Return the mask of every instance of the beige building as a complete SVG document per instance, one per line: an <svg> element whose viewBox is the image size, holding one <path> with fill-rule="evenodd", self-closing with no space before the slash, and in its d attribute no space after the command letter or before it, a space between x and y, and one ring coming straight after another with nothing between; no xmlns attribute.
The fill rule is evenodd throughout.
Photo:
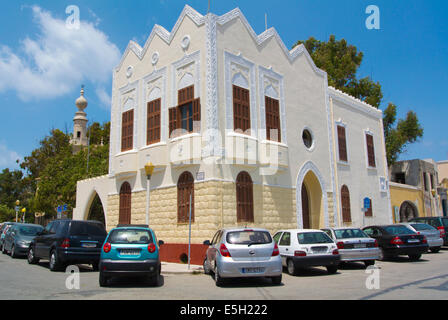
<svg viewBox="0 0 448 320"><path fill-rule="evenodd" d="M257 36L239 8L221 16L212 14L202 15L186 5L171 33L156 24L143 48L131 40L113 76L109 175L78 182L75 219L88 219L89 207L97 193L105 209L107 229L111 229L119 223L145 223L147 219L159 238L165 241L166 260L183 252L189 237L189 208L192 213L191 236L196 250L202 250L201 243L206 239L211 239L218 228L233 226L266 227L272 232L284 228L317 228L347 225L360 226L377 223L390 223L392 219L381 111L329 86L326 73L317 68L303 45L289 51L273 27ZM156 166L150 181L150 197L147 196L148 183L144 167L150 161ZM362 210L364 198L370 198L373 207L364 214Z"/></svg>

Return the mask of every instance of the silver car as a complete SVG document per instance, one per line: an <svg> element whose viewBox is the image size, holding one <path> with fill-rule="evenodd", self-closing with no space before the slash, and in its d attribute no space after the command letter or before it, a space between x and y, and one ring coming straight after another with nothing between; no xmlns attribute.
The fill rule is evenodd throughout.
<svg viewBox="0 0 448 320"><path fill-rule="evenodd" d="M204 245L208 245L204 262L204 272L207 274L213 273L216 285L221 287L224 278L253 277L267 277L271 278L274 284L281 284L282 276L282 263L277 245L273 240L270 234L266 229L252 228L233 228L231 229L223 229L216 232L211 242L208 240L204 241Z"/></svg>
<svg viewBox="0 0 448 320"><path fill-rule="evenodd" d="M443 244L444 239L441 235L439 230L430 225L425 223L410 222L408 223L400 223L403 225L407 227L407 228L420 234L426 236L427 241L429 248L431 252L435 253L439 252Z"/></svg>
<svg viewBox="0 0 448 320"><path fill-rule="evenodd" d="M328 234L335 242L338 248L341 258L341 262L353 262L357 261L364 262L365 266L367 267L375 264L375 260L379 259L381 251L376 240L368 236L365 232L358 228L326 228L328 229L321 229Z"/></svg>

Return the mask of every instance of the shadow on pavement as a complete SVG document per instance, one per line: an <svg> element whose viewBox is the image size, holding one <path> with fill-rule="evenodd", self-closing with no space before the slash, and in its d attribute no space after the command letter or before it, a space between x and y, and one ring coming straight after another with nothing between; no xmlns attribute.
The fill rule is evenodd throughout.
<svg viewBox="0 0 448 320"><path fill-rule="evenodd" d="M110 288L135 288L162 287L164 284L164 276L160 274L157 284L144 278L140 277L116 277L109 279L109 281L107 287Z"/></svg>
<svg viewBox="0 0 448 320"><path fill-rule="evenodd" d="M271 279L264 277L248 277L246 278L230 278L226 279L226 278L223 279L223 283L222 288L247 288L254 287L252 288L261 287L280 287L285 285L282 283L279 285L273 284ZM211 274L211 278L214 282L213 274Z"/></svg>

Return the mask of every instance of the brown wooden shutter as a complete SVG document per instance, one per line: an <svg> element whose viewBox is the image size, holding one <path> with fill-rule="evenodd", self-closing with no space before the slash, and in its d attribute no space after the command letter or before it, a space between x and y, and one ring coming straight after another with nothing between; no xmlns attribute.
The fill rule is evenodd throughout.
<svg viewBox="0 0 448 320"><path fill-rule="evenodd" d="M249 129L251 128L250 121L250 105L249 90L233 85L233 101L234 123L234 130L242 130L244 134Z"/></svg>
<svg viewBox="0 0 448 320"><path fill-rule="evenodd" d="M281 140L280 122L279 105L279 101L276 99L271 98L266 96L265 99L265 107L266 121L267 139L280 142ZM275 130L276 128L278 135L277 139L276 140L274 136L271 137L271 130Z"/></svg>
<svg viewBox="0 0 448 320"><path fill-rule="evenodd" d="M125 151L133 149L133 126L134 114L134 110L132 109L122 114L122 144L121 151Z"/></svg>
<svg viewBox="0 0 448 320"><path fill-rule="evenodd" d="M348 187L345 184L341 189L341 196L342 212L343 222L351 222L351 217L350 200L350 196Z"/></svg>
<svg viewBox="0 0 448 320"><path fill-rule="evenodd" d="M177 107L174 107L169 109L169 132L170 138L173 138L175 136L172 136L173 131L177 129L178 128L177 113Z"/></svg>
<svg viewBox="0 0 448 320"><path fill-rule="evenodd" d="M193 122L194 120L193 127L193 132L199 132L201 127L200 125L201 117L201 109L200 98L193 100L193 107L192 105L193 113Z"/></svg>
<svg viewBox="0 0 448 320"><path fill-rule="evenodd" d="M346 138L346 132L345 127L339 126L337 126L338 139L339 153L339 160L344 161L348 161L347 153Z"/></svg>
<svg viewBox="0 0 448 320"><path fill-rule="evenodd" d="M194 222L194 178L190 172L183 172L179 178L177 187L178 189L178 223L188 223L189 221L190 197L190 193L192 198L191 211L191 221Z"/></svg>
<svg viewBox="0 0 448 320"><path fill-rule="evenodd" d="M247 172L244 171L239 173L237 177L236 184L237 208L237 222L254 222L253 197L253 185L252 180L250 176Z"/></svg>
<svg viewBox="0 0 448 320"><path fill-rule="evenodd" d="M131 222L131 188L129 183L128 182L124 182L121 187L120 189L119 208L119 224L130 224Z"/></svg>
<svg viewBox="0 0 448 320"><path fill-rule="evenodd" d="M187 87L180 90L178 90L178 105L181 105L189 102L193 100L194 98L194 85Z"/></svg>
<svg viewBox="0 0 448 320"><path fill-rule="evenodd" d="M374 145L373 136L368 134L366 134L367 153L368 155L368 165L371 167L376 167L375 158Z"/></svg>
<svg viewBox="0 0 448 320"><path fill-rule="evenodd" d="M149 102L147 106L147 145L154 143L160 142L160 126L161 128L160 119L161 113L160 111L161 101L160 97L159 99Z"/></svg>

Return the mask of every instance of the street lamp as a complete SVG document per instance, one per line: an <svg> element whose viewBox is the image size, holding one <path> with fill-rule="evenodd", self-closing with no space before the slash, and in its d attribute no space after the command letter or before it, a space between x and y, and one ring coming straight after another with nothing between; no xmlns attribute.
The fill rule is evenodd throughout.
<svg viewBox="0 0 448 320"><path fill-rule="evenodd" d="M154 170L155 166L150 162L147 162L144 167L147 179L147 192L146 199L147 197L146 208L146 224L149 225L149 216L150 196L150 180Z"/></svg>
<svg viewBox="0 0 448 320"><path fill-rule="evenodd" d="M16 204L15 208L16 216L16 224L18 221L18 212L20 208L19 205L20 207L20 200L16 200L15 204Z"/></svg>

